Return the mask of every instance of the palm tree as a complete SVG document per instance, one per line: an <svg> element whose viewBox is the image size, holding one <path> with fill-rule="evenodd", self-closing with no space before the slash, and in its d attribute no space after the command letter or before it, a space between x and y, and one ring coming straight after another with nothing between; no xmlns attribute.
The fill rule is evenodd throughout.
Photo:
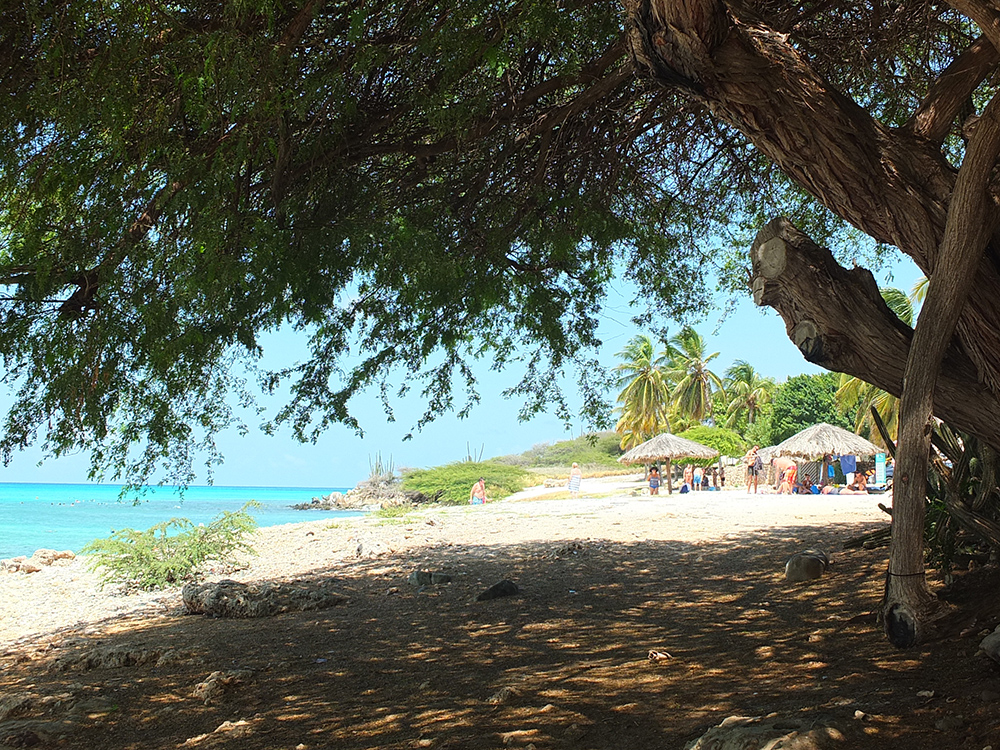
<svg viewBox="0 0 1000 750"><path fill-rule="evenodd" d="M709 363L718 356L719 352L706 355L705 351L706 347L704 338L688 325L669 341L675 350L670 362L670 377L675 383L672 393L673 402L681 414L699 423L711 414L713 392L717 390L725 392L721 378L709 369Z"/></svg>
<svg viewBox="0 0 1000 750"><path fill-rule="evenodd" d="M835 394L836 403L844 410L853 409L855 413L854 422L855 431L861 433L867 426L872 441L879 445L883 443L881 435L874 425L870 409L874 406L894 441L897 435L899 416L899 399L892 395L860 379L846 375L841 376L839 387ZM881 295L889 307L903 323L912 326L915 316L914 303L921 301L926 290L926 276L916 282L909 296L897 288L887 287L880 289Z"/></svg>
<svg viewBox="0 0 1000 750"><path fill-rule="evenodd" d="M875 408L893 440L896 439L899 417L899 402L898 398L858 378L842 374L838 389L835 394L836 403L844 410L854 409L854 430L859 434L867 427L872 442L885 447L880 433L875 427L870 408Z"/></svg>
<svg viewBox="0 0 1000 750"><path fill-rule="evenodd" d="M770 402L775 385L773 379L761 377L750 364L742 360L736 360L726 372L726 391L728 398L726 427L731 429L745 413L747 418L747 424L753 424L759 416L763 405Z"/></svg>
<svg viewBox="0 0 1000 750"><path fill-rule="evenodd" d="M615 430L622 435L621 448L626 449L639 444L670 428L669 410L671 403L671 390L666 367L672 353L668 344L658 353L651 336L640 334L631 339L623 350L616 355L624 361L613 369L618 373L618 385L623 388L616 399L621 405L617 410L620 415Z"/></svg>

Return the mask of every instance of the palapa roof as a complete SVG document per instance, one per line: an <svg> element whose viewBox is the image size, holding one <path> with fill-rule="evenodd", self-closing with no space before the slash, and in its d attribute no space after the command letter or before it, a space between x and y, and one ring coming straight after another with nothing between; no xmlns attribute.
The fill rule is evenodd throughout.
<svg viewBox="0 0 1000 750"><path fill-rule="evenodd" d="M848 430L825 423L821 423L801 431L775 446L766 449L768 455L773 457L782 456L811 459L821 458L825 454L871 456L885 451L866 439Z"/></svg>
<svg viewBox="0 0 1000 750"><path fill-rule="evenodd" d="M712 458L719 455L719 451L692 440L687 439L668 433L663 433L631 449L618 458L618 462L626 464L646 463L667 458Z"/></svg>

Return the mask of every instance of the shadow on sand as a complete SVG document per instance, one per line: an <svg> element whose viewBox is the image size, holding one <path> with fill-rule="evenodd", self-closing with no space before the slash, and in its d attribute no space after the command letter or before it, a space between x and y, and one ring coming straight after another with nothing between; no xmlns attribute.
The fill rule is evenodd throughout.
<svg viewBox="0 0 1000 750"><path fill-rule="evenodd" d="M432 546L408 557L390 555L315 571L301 581L343 593L348 603L322 611L286 613L260 620L215 620L177 613L138 621L106 623L95 635L59 634L5 654L0 680L6 715L0 709L0 740L13 744L37 738L46 746L81 748L334 748L353 750L380 748L678 748L730 715L833 716L843 725L851 747L983 747L997 720L984 717L980 730L970 728L968 715L983 703L974 693L997 673L976 654L973 640L925 651L895 652L881 637L873 615L883 586L885 550L839 550L843 541L860 530L857 525L777 528L703 544L655 541L615 542L592 539L526 545ZM788 556L809 546L827 550L834 560L824 578L810 584L787 584L782 569ZM56 667L97 649L154 656L117 668ZM952 706L917 695L922 690L952 691L942 676L961 656L970 694L953 696ZM512 597L475 603L476 594L504 577L516 581L522 592ZM419 588L407 584L407 574L416 569L449 572L453 583ZM967 726L943 737L934 722L964 710ZM219 690L206 703L191 692L215 672ZM655 663L646 657L652 649L671 656Z"/></svg>

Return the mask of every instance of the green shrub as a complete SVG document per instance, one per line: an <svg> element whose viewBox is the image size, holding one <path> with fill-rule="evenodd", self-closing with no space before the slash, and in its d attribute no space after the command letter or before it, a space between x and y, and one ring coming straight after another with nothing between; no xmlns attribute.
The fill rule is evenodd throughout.
<svg viewBox="0 0 1000 750"><path fill-rule="evenodd" d="M522 468L490 461L484 462L462 461L428 469L411 470L404 474L402 482L403 489L422 492L430 497L440 490L444 490L440 501L445 504L464 504L468 502L470 491L474 483L482 476L486 479L487 496L491 500L499 500L523 489L531 483L531 475Z"/></svg>
<svg viewBox="0 0 1000 750"><path fill-rule="evenodd" d="M256 519L247 511L260 505L252 500L235 512L225 512L207 525L196 525L186 518L176 518L157 524L145 531L123 529L115 532L109 537L92 541L80 551L90 556L89 567L98 572L103 584L120 583L144 590L160 588L196 578L199 566L209 560L214 560L227 564L235 564L237 552L254 552L246 537L257 528Z"/></svg>
<svg viewBox="0 0 1000 750"><path fill-rule="evenodd" d="M678 437L686 438L718 450L722 456L741 457L746 451L748 446L739 434L726 428L699 425L691 428L679 434ZM718 462L718 458L706 459L686 459L678 459L679 464L689 463L698 466L713 466Z"/></svg>
<svg viewBox="0 0 1000 750"><path fill-rule="evenodd" d="M539 444L521 454L500 457L492 460L499 463L510 464L527 467L545 467L564 466L569 467L574 461L585 467L622 468L616 461L622 453L620 446L620 436L613 432L603 432L593 435L586 435L572 440L560 441L553 444Z"/></svg>

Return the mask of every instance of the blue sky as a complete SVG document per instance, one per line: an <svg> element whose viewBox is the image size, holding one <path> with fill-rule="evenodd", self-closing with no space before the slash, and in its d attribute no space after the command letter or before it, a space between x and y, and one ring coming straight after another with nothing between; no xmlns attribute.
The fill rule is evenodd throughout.
<svg viewBox="0 0 1000 750"><path fill-rule="evenodd" d="M287 429L271 437L253 428L244 438L234 432L220 435L217 442L226 459L223 466L215 468L215 485L292 486L323 488L351 487L369 474L370 463L378 455L400 467L426 467L463 459L468 455L488 457L521 452L539 443L566 439L580 434L584 426L579 422L569 434L559 419L545 415L522 424L516 420L520 404L501 399L500 392L517 381L518 372L492 373L486 364L481 368L479 390L482 400L466 420L447 413L407 441L402 440L423 412L423 404L415 392L404 402L395 404L396 422L387 423L375 393L351 403L366 432L363 439L347 428L335 427L326 432L315 445L297 443ZM747 360L760 373L780 381L795 374L821 372L819 368L805 361L786 335L783 321L769 308L758 308L747 298L719 325L717 315L694 326L707 340L709 352L720 351L713 368L720 375L737 359ZM89 459L82 455L49 460L38 466L41 453L34 450L17 455L0 476L0 482L85 482ZM621 350L630 337L640 332L632 324L626 303L610 301L601 324L601 360L613 367L616 352ZM265 355L269 365L289 364L305 344L290 330L265 340ZM920 272L905 258L889 269L892 285L908 292ZM881 285L888 283L887 272L875 275ZM199 484L204 480L203 467L199 467ZM571 397L573 383L567 383Z"/></svg>

